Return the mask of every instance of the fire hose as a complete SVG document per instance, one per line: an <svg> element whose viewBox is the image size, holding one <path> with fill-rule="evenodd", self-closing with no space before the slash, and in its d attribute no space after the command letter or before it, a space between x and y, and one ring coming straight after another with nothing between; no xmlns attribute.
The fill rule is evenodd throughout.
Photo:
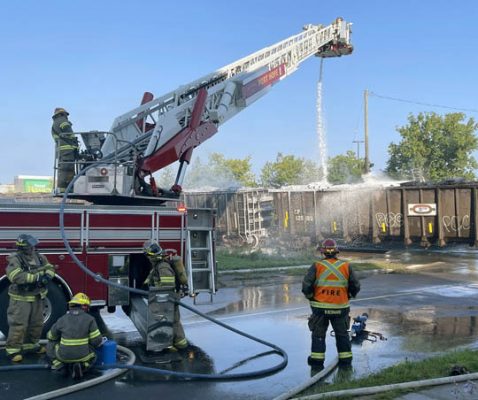
<svg viewBox="0 0 478 400"><path fill-rule="evenodd" d="M162 371L174 377L180 377L189 379L218 380L252 379L269 375L277 372L285 368L288 362L288 358L287 354L282 348L232 327L220 321L201 312L195 308L188 305L176 299L170 298L169 301L175 303L212 322L230 331L271 348L273 352L282 357L282 361L276 365L272 367L245 373L209 374L195 374L180 372ZM148 296L148 291L130 287L114 282L108 280L90 270L75 254L66 236L64 221L65 206L68 195L77 179L91 169L102 162L97 162L84 168L74 177L65 190L60 206L60 210L59 219L61 236L66 249L77 266L85 273L94 279L104 284L121 290L125 290L143 296ZM151 370L161 371L154 368L141 367L141 370L152 372Z"/></svg>
<svg viewBox="0 0 478 400"><path fill-rule="evenodd" d="M129 359L123 364L113 364L108 372L100 376L79 383L31 397L26 398L25 400L43 400L52 399L97 385L118 377L127 372L127 367L133 366L136 359L135 355L132 351L125 347L118 345L117 347L118 351L126 355ZM28 364L16 365L0 366L0 372L19 371L44 370L50 369L50 365L45 363L46 364ZM6 342L0 342L0 347L4 347ZM47 342L46 340L41 342L43 343Z"/></svg>

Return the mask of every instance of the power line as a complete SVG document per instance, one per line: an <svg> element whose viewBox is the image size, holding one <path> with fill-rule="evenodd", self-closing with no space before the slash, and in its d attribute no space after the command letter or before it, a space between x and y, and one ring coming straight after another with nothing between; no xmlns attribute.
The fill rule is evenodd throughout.
<svg viewBox="0 0 478 400"><path fill-rule="evenodd" d="M448 106L429 103L426 103L415 101L399 98L387 96L380 95L374 92L368 91L369 95L388 100L396 101L406 103L425 106L437 108L441 108L454 110L458 111L469 112L478 113L478 109L472 109L460 108Z"/></svg>

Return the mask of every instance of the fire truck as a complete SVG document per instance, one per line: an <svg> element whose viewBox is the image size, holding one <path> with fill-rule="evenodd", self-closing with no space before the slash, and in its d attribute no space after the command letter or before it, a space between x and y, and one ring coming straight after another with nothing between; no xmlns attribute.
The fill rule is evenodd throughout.
<svg viewBox="0 0 478 400"><path fill-rule="evenodd" d="M263 96L277 83L297 70L301 63L312 56L337 57L350 54L353 49L350 40L351 24L339 17L329 25L306 25L301 32L256 52L157 99L149 92L145 93L140 106L116 118L108 132L91 131L79 133L85 146L82 156L75 164L77 174L64 194L63 222L61 226L59 202L54 197L47 203L0 203L0 330L5 334L8 330L6 314L8 299L8 280L5 275L6 256L15 250L15 240L20 233L32 234L39 239L39 249L56 267L56 276L50 284L45 309L45 332L66 310L68 300L78 291L88 293L94 307L106 307L112 313L119 305L126 309L131 308L132 297L128 291L106 285L79 269L65 245L64 237L68 242L74 255L97 276L133 288L141 288L151 266L142 252L142 244L149 239L158 239L162 248L183 258L188 274L190 291L197 293L205 292L212 296L216 291L216 268L214 256L214 209L185 209L179 205L171 207L171 201L180 199L182 182L194 148L215 134L222 124ZM157 187L151 174L177 161L179 165L174 185L167 189ZM55 161L55 181L60 164Z"/></svg>

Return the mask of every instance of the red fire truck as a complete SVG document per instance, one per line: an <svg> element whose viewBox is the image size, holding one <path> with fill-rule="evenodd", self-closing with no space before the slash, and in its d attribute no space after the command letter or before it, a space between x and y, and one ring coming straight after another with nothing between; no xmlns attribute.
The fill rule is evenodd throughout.
<svg viewBox="0 0 478 400"><path fill-rule="evenodd" d="M215 293L214 236L214 211L209 209L190 210L149 206L132 207L128 206L70 205L65 208L64 223L66 236L76 256L90 269L104 278L128 286L140 288L151 267L142 252L143 243L150 238L158 240L163 248L184 257L188 266L191 291L198 293L204 292ZM65 313L68 299L78 291L86 292L92 300L92 306L106 307L113 312L116 306L128 306L130 302L129 292L114 288L110 288L83 273L76 265L67 252L60 233L58 204L25 204L0 204L0 331L7 332L8 280L4 274L7 255L16 250L15 242L18 235L27 232L39 239L39 249L57 269L55 279L49 286L45 312L46 323L45 330L60 316Z"/></svg>
<svg viewBox="0 0 478 400"><path fill-rule="evenodd" d="M150 267L142 253L142 244L149 239L158 239L163 248L170 248L184 259L189 278L189 289L197 294L203 291L212 295L215 291L214 230L214 210L198 209L184 211L164 206L164 202L179 197L186 168L191 159L193 149L216 133L218 127L267 93L271 87L297 70L302 62L314 55L323 58L350 54L353 48L350 42L350 25L340 17L329 25L306 25L301 32L243 58L176 90L156 99L151 93L145 93L140 106L116 118L109 132L80 132L85 149L75 163L78 173L67 189L67 197L85 200L84 204L65 203L64 232L73 251L82 263L101 277L129 287L141 287ZM77 265L67 250L61 234L59 203L39 204L2 204L0 198L0 330L5 333L8 329L6 318L8 281L5 275L6 255L14 250L15 238L22 233L32 234L40 240L39 250L46 255L50 262L58 266L48 294L45 330L65 311L67 300L77 291L87 292L97 307L107 306L111 312L117 306L131 306L130 293L117 287L107 286L86 275ZM157 189L151 174L175 162L180 162L174 185L169 190ZM55 183L58 170L63 167L57 154L55 166Z"/></svg>

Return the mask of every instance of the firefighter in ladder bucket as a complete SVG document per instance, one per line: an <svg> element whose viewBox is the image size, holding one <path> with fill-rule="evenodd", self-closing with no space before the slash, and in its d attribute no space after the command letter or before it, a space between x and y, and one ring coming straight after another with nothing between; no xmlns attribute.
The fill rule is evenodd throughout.
<svg viewBox="0 0 478 400"><path fill-rule="evenodd" d="M174 297L177 299L189 294L188 285L188 281L184 265L180 257L166 254L160 246L158 242L154 240L149 240L144 243L143 248L144 253L148 258L152 267L147 278L143 283L149 287L153 287L165 289L170 289ZM174 304L173 319L173 331L172 346L168 347L168 350L173 351L180 349L186 349L189 343L186 338L184 330L180 320L179 304Z"/></svg>
<svg viewBox="0 0 478 400"><path fill-rule="evenodd" d="M8 265L5 273L10 283L8 292L9 298L9 304L7 314L9 329L6 345L6 353L12 362L17 363L23 360L22 353L32 353L43 354L46 350L39 343L43 327L44 300L48 292L47 285L55 275L55 270L44 255L40 254L35 248L39 242L35 237L27 234L20 234L16 240L17 252L7 257Z"/></svg>
<svg viewBox="0 0 478 400"><path fill-rule="evenodd" d="M310 302L312 313L308 323L312 338L311 354L308 358L308 364L319 369L324 367L326 347L326 333L330 321L335 334L336 344L340 366L350 366L352 361L352 352L348 329L350 321L349 312L349 299L356 296L360 290L360 284L354 272L348 262L340 260L336 257L339 252L336 242L332 239L325 239L319 249L324 257L311 266L305 276L302 283L302 292Z"/></svg>
<svg viewBox="0 0 478 400"><path fill-rule="evenodd" d="M55 142L55 164L57 169L56 178L56 188L60 193L65 192L68 185L75 176L75 163L79 158L79 143L77 137L73 134L72 125L68 118L69 114L64 108L56 108L52 117L53 123L51 130L52 136Z"/></svg>

